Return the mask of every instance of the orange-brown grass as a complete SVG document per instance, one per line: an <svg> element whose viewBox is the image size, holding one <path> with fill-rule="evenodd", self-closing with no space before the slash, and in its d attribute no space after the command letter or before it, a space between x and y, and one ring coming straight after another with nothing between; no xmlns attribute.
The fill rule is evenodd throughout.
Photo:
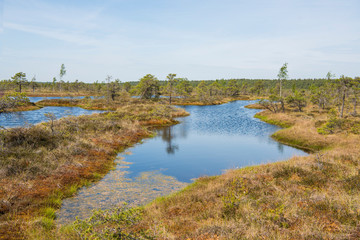
<svg viewBox="0 0 360 240"><path fill-rule="evenodd" d="M302 157L294 157L286 161L245 168L236 170L231 170L221 176L199 178L193 184L181 191L167 197L160 198L142 208L133 210L142 217L133 218L132 223L118 223L107 228L113 236L128 236L140 239L197 239L360 239L360 147L360 135L348 133L340 133L332 135L323 135L318 133L316 129L317 121L327 119L323 114L314 114L310 112L301 113L289 111L285 113L276 113L264 112L260 114L273 122L284 122L291 126L276 133L274 138L281 139L286 143L310 150L315 153ZM75 238L86 237L94 234L101 237L109 217L102 215L99 219L102 224L100 228L93 228L87 233L80 223L73 225L73 235L59 234L65 239L67 235ZM134 213L126 212L131 217ZM117 219L116 214L111 217Z"/></svg>
<svg viewBox="0 0 360 240"><path fill-rule="evenodd" d="M1 131L0 175L3 176L0 180L0 239L21 239L26 237L25 233L31 228L43 227L50 229L54 227L52 223L53 219L47 216L51 210L60 207L61 199L72 195L81 186L97 179L111 168L115 157L118 152L152 134L141 122L145 121L149 124L176 123L171 117L187 113L182 110L164 105L150 103L128 106L117 106L117 111L88 116L70 117L56 121L53 128L55 132L51 132L50 123L46 123L27 128L16 128Z"/></svg>
<svg viewBox="0 0 360 240"><path fill-rule="evenodd" d="M132 106L137 105L137 109L139 110L140 105L144 104L146 105L150 102L154 103L158 103L160 105L167 105L167 99L149 100L136 98L132 98L127 95L122 97L116 98L114 101L103 98L97 99L84 98L82 99L48 99L42 100L36 103L39 106L55 106L76 107L80 107L85 109L94 110L115 110L122 107L122 111L129 106L134 107Z"/></svg>
<svg viewBox="0 0 360 240"><path fill-rule="evenodd" d="M258 103L253 103L255 104L250 104L245 106L245 108L252 109L266 109L264 106Z"/></svg>
<svg viewBox="0 0 360 240"><path fill-rule="evenodd" d="M15 108L11 108L6 110L8 112L13 112L26 111L30 111L39 109L42 108L33 103L29 102L27 103L25 103Z"/></svg>
<svg viewBox="0 0 360 240"><path fill-rule="evenodd" d="M119 103L109 102L104 99L97 99L93 100L89 99L46 99L38 102L36 104L40 106L53 106L74 107L79 107L90 110L115 110Z"/></svg>

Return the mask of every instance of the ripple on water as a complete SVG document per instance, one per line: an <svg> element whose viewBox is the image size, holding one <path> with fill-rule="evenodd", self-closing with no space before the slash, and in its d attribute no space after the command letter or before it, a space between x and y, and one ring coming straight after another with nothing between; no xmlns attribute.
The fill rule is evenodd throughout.
<svg viewBox="0 0 360 240"><path fill-rule="evenodd" d="M78 217L84 219L91 216L93 209L109 209L113 207L118 206L125 202L132 206L144 204L160 196L167 195L184 187L188 184L176 180L174 177L164 175L157 171L142 172L140 175L134 178L129 178L127 175L126 166L130 163L119 160L119 167L115 170L111 171L107 176L99 182L87 187L82 188L75 197L64 199L62 207L57 214L58 218L57 223L61 225L72 222Z"/></svg>

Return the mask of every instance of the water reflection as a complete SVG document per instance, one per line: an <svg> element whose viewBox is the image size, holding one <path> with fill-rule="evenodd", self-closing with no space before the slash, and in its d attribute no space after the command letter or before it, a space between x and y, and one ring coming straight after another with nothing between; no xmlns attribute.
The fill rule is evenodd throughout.
<svg viewBox="0 0 360 240"><path fill-rule="evenodd" d="M178 145L173 143L174 138L175 140L175 136L176 135L172 134L172 128L170 127L159 130L158 129L158 133L161 137L163 141L167 143L166 150L167 153L170 154L175 154L175 151L180 149Z"/></svg>
<svg viewBox="0 0 360 240"><path fill-rule="evenodd" d="M284 145L280 143L278 143L277 146L280 153L283 153L284 151Z"/></svg>
<svg viewBox="0 0 360 240"><path fill-rule="evenodd" d="M51 99L82 99L86 97L84 96L66 96L58 97L54 97L48 96L50 97L28 97L30 101L30 102L34 102L34 103L38 102L42 100ZM104 98L104 96L90 96L91 99L99 99Z"/></svg>

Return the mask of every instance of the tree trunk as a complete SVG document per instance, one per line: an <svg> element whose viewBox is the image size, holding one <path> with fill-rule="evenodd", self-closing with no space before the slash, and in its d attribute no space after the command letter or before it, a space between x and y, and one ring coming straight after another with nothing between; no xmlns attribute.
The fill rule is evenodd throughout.
<svg viewBox="0 0 360 240"><path fill-rule="evenodd" d="M280 100L282 112L285 112L284 101L283 99Z"/></svg>
<svg viewBox="0 0 360 240"><path fill-rule="evenodd" d="M170 106L172 102L172 83L170 80L170 88L169 101Z"/></svg>
<svg viewBox="0 0 360 240"><path fill-rule="evenodd" d="M345 102L345 93L344 91L342 98L341 113L340 117L343 118L343 114Z"/></svg>
<svg viewBox="0 0 360 240"><path fill-rule="evenodd" d="M302 105L300 104L302 104L300 100L297 104L299 111L302 112Z"/></svg>
<svg viewBox="0 0 360 240"><path fill-rule="evenodd" d="M356 110L357 104L357 97L355 94L354 99L354 108L353 115L356 116L357 114Z"/></svg>

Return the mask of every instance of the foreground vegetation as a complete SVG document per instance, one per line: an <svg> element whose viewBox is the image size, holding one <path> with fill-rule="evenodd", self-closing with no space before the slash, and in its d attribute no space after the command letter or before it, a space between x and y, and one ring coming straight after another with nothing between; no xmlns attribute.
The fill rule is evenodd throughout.
<svg viewBox="0 0 360 240"><path fill-rule="evenodd" d="M150 137L152 133L147 127L168 125L176 123L173 117L187 115L185 111L170 106L152 102L145 102L139 99L130 99L125 102L115 102L110 106L114 111L108 113L94 114L90 116L70 117L52 121L25 128L15 128L0 130L0 234L1 238L23 239L28 233L29 229L43 228L50 231L54 226L55 210L61 206L61 200L74 194L78 188L98 179L112 167L116 153L146 137ZM100 104L97 100L93 104Z"/></svg>
<svg viewBox="0 0 360 240"><path fill-rule="evenodd" d="M283 64L278 75L278 81L255 80L249 84L247 80L227 80L191 82L186 79L176 79L176 74L169 74L167 82L159 82L154 75L147 74L137 84L112 81L109 76L106 83L90 85L97 87L95 92L106 97L104 99L60 100L46 100L39 102L37 106L76 106L89 109L102 109L115 111L86 117L72 117L27 128L8 129L1 132L0 172L3 177L0 181L0 235L13 238L54 239L360 239L360 151L359 147L360 139L359 108L358 103L360 79L342 76L336 80L329 72L326 80L287 80L287 64ZM229 171L221 176L200 178L184 190L170 196L157 199L146 206L135 208L120 207L109 211L96 211L91 219L77 221L72 225L59 229L54 227L55 210L61 206L61 199L73 195L80 186L99 178L111 168L116 152L151 134L145 126L161 125L175 123L172 117L187 114L171 108L169 104L190 105L220 104L237 99L249 99L263 98L259 103L248 107L266 109L255 116L266 122L285 127L272 136L280 142L306 150L311 154L305 157L294 157L287 161ZM54 82L45 88L64 93L66 84ZM21 92L23 74L17 74L9 84L16 82ZM167 95L166 99L159 100L159 95ZM141 99L129 97L137 94ZM156 104L151 100L141 100L156 98Z"/></svg>

